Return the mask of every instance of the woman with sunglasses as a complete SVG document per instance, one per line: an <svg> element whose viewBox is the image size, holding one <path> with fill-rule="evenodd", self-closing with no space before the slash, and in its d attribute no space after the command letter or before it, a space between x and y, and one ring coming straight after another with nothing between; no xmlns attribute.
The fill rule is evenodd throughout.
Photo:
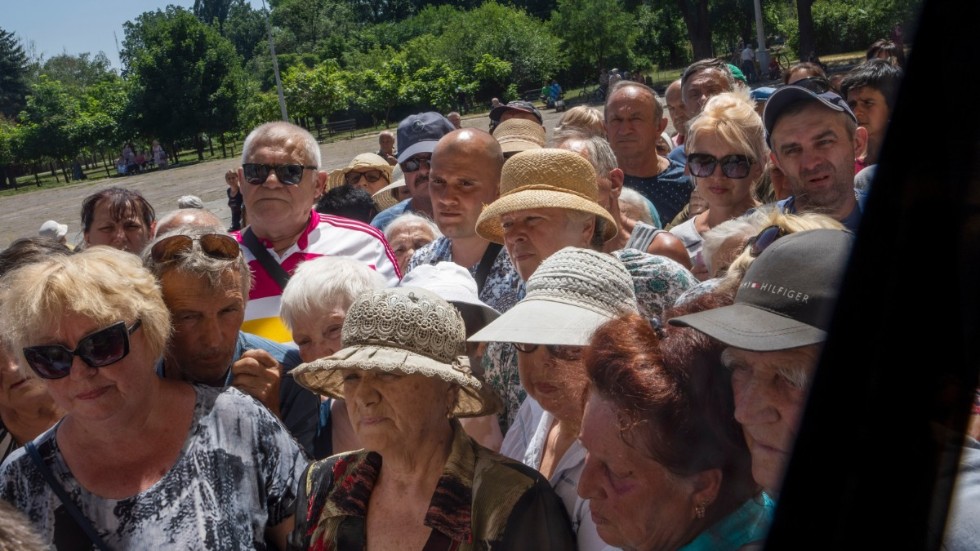
<svg viewBox="0 0 980 551"><path fill-rule="evenodd" d="M106 247L97 247L71 256L56 256L8 273L0 300L1 330L24 361L43 381L54 402L67 413L59 423L11 455L0 469L0 498L9 501L30 518L42 539L59 549L93 545L98 549L211 548L217 545L229 549L283 548L291 526L296 484L307 462L295 442L270 412L235 389L214 389L157 377L154 369L170 332L170 316L155 277L143 268L138 257Z"/></svg>
<svg viewBox="0 0 980 551"><path fill-rule="evenodd" d="M362 153L353 158L346 167L331 172L328 181L327 188L331 189L343 185L362 188L372 195L391 183L391 179L393 168L384 158L374 153Z"/></svg>
<svg viewBox="0 0 980 551"><path fill-rule="evenodd" d="M702 112L689 123L685 147L687 158L687 171L695 182L698 194L709 205L706 210L670 230L676 236L684 242L691 259L694 275L702 280L708 277L706 266L701 254L704 233L722 222L738 217L759 204L753 193L756 184L762 176L768 152L765 142L763 122L746 97L732 93L725 93L713 97L707 102Z"/></svg>

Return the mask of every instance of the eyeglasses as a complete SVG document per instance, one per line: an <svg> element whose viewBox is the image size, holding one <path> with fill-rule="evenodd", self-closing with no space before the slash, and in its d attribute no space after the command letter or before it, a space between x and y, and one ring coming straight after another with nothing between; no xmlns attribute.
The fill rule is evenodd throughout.
<svg viewBox="0 0 980 551"><path fill-rule="evenodd" d="M238 242L230 236L219 234L207 234L197 237L193 237L185 235L176 235L164 238L151 247L151 257L155 263L165 263L173 260L177 257L193 250L193 242L199 241L202 252L211 257L223 260L232 260L237 259L241 252Z"/></svg>
<svg viewBox="0 0 980 551"><path fill-rule="evenodd" d="M81 339L74 351L60 345L48 345L25 347L23 351L25 358L30 366L39 377L46 379L59 379L69 375L73 361L73 357L77 355L89 366L95 368L107 366L120 361L128 355L130 348L129 336L141 326L141 320L137 319L128 329L125 322L121 321L92 333Z"/></svg>
<svg viewBox="0 0 980 551"><path fill-rule="evenodd" d="M345 174L344 179L346 184L351 186L355 185L360 181L362 177L369 183L374 183L376 182L385 176L383 172L379 170L372 170L364 172L358 172L352 171Z"/></svg>
<svg viewBox="0 0 980 551"><path fill-rule="evenodd" d="M692 153L687 156L687 163L690 170L691 174L697 177L710 177L715 171L716 165L720 164L722 173L726 177L732 179L740 179L748 176L753 162L750 158L744 155L728 155L719 159L711 155L699 153Z"/></svg>
<svg viewBox="0 0 980 551"><path fill-rule="evenodd" d="M317 166L309 166L298 164L272 165L257 163L244 163L242 166L244 178L249 184L256 185L261 185L266 181L270 173L274 171L279 182L286 185L296 185L300 183L302 179L304 170L317 170Z"/></svg>
<svg viewBox="0 0 980 551"><path fill-rule="evenodd" d="M747 241L751 257L757 257L767 248L778 239L786 234L780 226L772 225L765 228L758 234Z"/></svg>
<svg viewBox="0 0 980 551"><path fill-rule="evenodd" d="M404 173L409 173L418 171L423 163L428 167L431 167L431 157L411 157L400 164Z"/></svg>
<svg viewBox="0 0 980 551"><path fill-rule="evenodd" d="M553 345L545 345L549 354L557 359L569 361L576 361L582 358L583 347L579 346ZM537 344L513 343L514 347L520 352L526 354L531 354L540 346Z"/></svg>

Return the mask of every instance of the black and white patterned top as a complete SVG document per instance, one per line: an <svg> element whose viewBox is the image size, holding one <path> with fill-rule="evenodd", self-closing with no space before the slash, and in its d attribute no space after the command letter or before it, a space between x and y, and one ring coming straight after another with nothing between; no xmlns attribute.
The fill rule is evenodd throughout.
<svg viewBox="0 0 980 551"><path fill-rule="evenodd" d="M78 484L65 462L54 435L60 423L34 440L39 453L71 498L96 528L109 547L118 549L265 549L264 531L267 527L277 525L291 515L295 504L297 484L308 462L300 448L275 417L257 401L233 388L224 390L195 385L196 397L193 420L186 441L174 466L150 488L126 499L108 499L92 494ZM28 516L42 539L60 549L79 548L84 538L25 450L21 448L13 453L0 468L0 498L7 500Z"/></svg>

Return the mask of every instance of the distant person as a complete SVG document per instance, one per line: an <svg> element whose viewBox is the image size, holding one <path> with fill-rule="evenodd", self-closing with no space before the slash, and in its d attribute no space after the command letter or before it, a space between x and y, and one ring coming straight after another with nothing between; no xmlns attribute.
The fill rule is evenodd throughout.
<svg viewBox="0 0 980 551"><path fill-rule="evenodd" d="M901 69L905 67L906 61L903 47L901 43L885 39L879 39L870 45L866 53L866 60L878 59L882 59L886 61L890 64Z"/></svg>
<svg viewBox="0 0 980 551"><path fill-rule="evenodd" d="M379 141L379 150L376 154L383 158L392 166L397 165L397 153L395 150L395 137L388 129L380 132L378 137Z"/></svg>
<svg viewBox="0 0 980 551"><path fill-rule="evenodd" d="M901 67L892 64L886 59L874 58L856 67L846 74L841 82L841 94L857 118L858 124L866 129L868 134L867 146L864 155L859 157L856 163L856 171L878 163L878 159L894 108L903 75Z"/></svg>
<svg viewBox="0 0 980 551"><path fill-rule="evenodd" d="M452 111L446 115L446 117L454 127L456 129L461 129L461 116L459 112L455 111Z"/></svg>
<svg viewBox="0 0 980 551"><path fill-rule="evenodd" d="M756 54L750 43L747 42L744 49L740 52L741 68L746 78L748 83L756 82L757 78L755 63Z"/></svg>
<svg viewBox="0 0 980 551"><path fill-rule="evenodd" d="M158 140L153 140L151 152L154 164L160 169L167 169L169 164L167 153L161 145Z"/></svg>
<svg viewBox="0 0 980 551"><path fill-rule="evenodd" d="M245 215L243 194L241 192L240 179L237 171L233 170L228 170L225 174L225 180L227 187L226 191L229 208L231 212L231 225L227 231L238 231L247 223Z"/></svg>

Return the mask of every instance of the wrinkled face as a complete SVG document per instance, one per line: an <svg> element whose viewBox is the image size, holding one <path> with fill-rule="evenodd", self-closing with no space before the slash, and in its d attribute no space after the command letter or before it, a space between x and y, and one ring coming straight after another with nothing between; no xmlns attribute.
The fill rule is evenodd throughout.
<svg viewBox="0 0 980 551"><path fill-rule="evenodd" d="M407 267L415 251L430 243L435 239L435 235L428 225L421 223L412 223L410 224L401 224L392 233L390 241L390 245L397 259L401 273L407 273Z"/></svg>
<svg viewBox="0 0 980 551"><path fill-rule="evenodd" d="M343 391L350 419L354 430L365 449L377 452L384 456L386 452L403 452L405 447L415 445L444 428L448 422L447 414L455 404L456 388L436 378L430 378L419 374L405 375L395 372L353 370L343 370Z"/></svg>
<svg viewBox="0 0 980 551"><path fill-rule="evenodd" d="M443 235L451 239L474 237L476 224L484 205L491 203L498 195L500 170L476 155L467 155L463 147L451 150L437 149L430 175L430 194L432 199L434 219Z"/></svg>
<svg viewBox="0 0 980 551"><path fill-rule="evenodd" d="M671 85L665 92L665 100L672 124L679 135L686 135L686 126L689 119L684 104L682 90L679 85L675 86Z"/></svg>
<svg viewBox="0 0 980 551"><path fill-rule="evenodd" d="M712 97L731 90L729 84L723 73L716 69L705 69L690 77L683 87L683 101L688 120L692 119L701 112L706 102Z"/></svg>
<svg viewBox="0 0 980 551"><path fill-rule="evenodd" d="M799 112L785 115L778 119L771 134L772 158L785 175L792 194L796 196L797 209L801 211L816 210L839 211L855 203L853 186L854 162L857 153L864 148L866 133L860 126L856 131L853 138L849 137L843 114L836 113L814 102Z"/></svg>
<svg viewBox="0 0 980 551"><path fill-rule="evenodd" d="M139 254L147 243L153 238L153 227L146 227L142 220L132 209L128 209L120 219L114 219L110 213L110 202L104 199L95 204L90 230L84 233L85 243L90 246L105 245L118 249Z"/></svg>
<svg viewBox="0 0 980 551"><path fill-rule="evenodd" d="M97 368L89 367L79 356L74 356L69 376L58 379L47 379L43 382L55 404L69 415L84 421L99 421L129 418L144 407L155 387L157 376L153 369L155 358L149 356L143 329L139 328L129 337L130 353L114 364ZM87 336L112 324L100 324L82 314L68 313L38 333L27 346L46 345L60 345L70 350L76 349L79 341ZM126 319L127 326L131 326L136 320Z"/></svg>
<svg viewBox="0 0 980 551"><path fill-rule="evenodd" d="M501 220L505 245L512 262L522 279L526 281L542 262L552 254L568 246L587 248L589 244L595 223L594 217L585 223L577 223L570 220L566 209L554 208L538 208L516 211L503 214Z"/></svg>
<svg viewBox="0 0 980 551"><path fill-rule="evenodd" d="M623 440L617 408L612 402L593 394L587 402L581 428L580 441L587 451L587 458L579 481L578 494L584 499L590 499L591 514L599 535L606 544L625 549L648 550L676 549L686 543L690 527L695 517L696 500L693 487L686 479L671 473L660 464Z"/></svg>
<svg viewBox="0 0 980 551"><path fill-rule="evenodd" d="M761 175L763 170L762 163L752 158L752 153L735 148L723 140L714 132L699 132L696 140L687 145L688 155L695 154L704 154L712 156L717 160L713 173L709 176L703 177L694 177L698 193L708 204L708 208L730 208L739 209L751 207L754 203L752 196L752 187ZM752 163L748 175L743 178L730 178L724 175L720 160L731 155L746 155Z"/></svg>
<svg viewBox="0 0 980 551"><path fill-rule="evenodd" d="M662 120L655 118L655 99L647 91L634 87L626 87L615 92L607 105L605 115L605 124L608 140L617 157L631 157L655 152L656 143L662 131Z"/></svg>
<svg viewBox="0 0 980 551"><path fill-rule="evenodd" d="M293 340L297 344L302 361L309 362L332 355L342 348L341 335L343 323L349 304L331 304L320 310L304 314L298 314L292 322L292 330Z"/></svg>
<svg viewBox="0 0 980 551"><path fill-rule="evenodd" d="M393 150L395 142L395 138L390 135L383 135L379 137L379 145L381 151L390 154Z"/></svg>
<svg viewBox="0 0 980 551"><path fill-rule="evenodd" d="M849 90L846 100L848 104L854 112L859 125L866 128L869 138L880 144L884 138L887 128L890 116L885 97L879 90L867 86Z"/></svg>
<svg viewBox="0 0 980 551"><path fill-rule="evenodd" d="M546 410L560 419L570 419L579 420L582 414L581 408L588 383L582 358L583 347L573 346L550 347L543 345L521 345L522 347L537 346L531 352L525 353L518 349L518 364L521 386Z"/></svg>
<svg viewBox="0 0 980 551"><path fill-rule="evenodd" d="M240 273L235 269L228 269L223 273L218 288L212 287L207 278L174 269L163 273L161 280L164 300L172 315L173 334L167 346L166 357L166 369L177 369L184 380L216 386L222 385L235 353L239 330L244 319L245 301Z"/></svg>
<svg viewBox="0 0 980 551"><path fill-rule="evenodd" d="M784 472L792 452L805 402L809 383L816 369L820 348L817 344L800 348L770 352L756 352L728 347L723 353L722 360L731 371L735 405L735 418L741 424L751 456L753 478L772 495L778 495Z"/></svg>
<svg viewBox="0 0 980 551"><path fill-rule="evenodd" d="M274 170L270 170L268 177L262 184L254 184L247 182L240 167L239 176L242 183L241 187L250 225L257 236L278 235L285 233L298 233L308 221L315 198L322 193L326 180L326 173L316 170L304 169L301 181L295 185L288 185L281 182ZM302 141L296 138L291 138L283 141L255 144L246 162L273 165L297 164L311 167L314 161L308 158Z"/></svg>
<svg viewBox="0 0 980 551"><path fill-rule="evenodd" d="M51 403L51 398L48 394L43 381L31 372L29 367L20 368L15 356L6 346L0 343L0 409L11 409L26 413L37 410L42 403Z"/></svg>

